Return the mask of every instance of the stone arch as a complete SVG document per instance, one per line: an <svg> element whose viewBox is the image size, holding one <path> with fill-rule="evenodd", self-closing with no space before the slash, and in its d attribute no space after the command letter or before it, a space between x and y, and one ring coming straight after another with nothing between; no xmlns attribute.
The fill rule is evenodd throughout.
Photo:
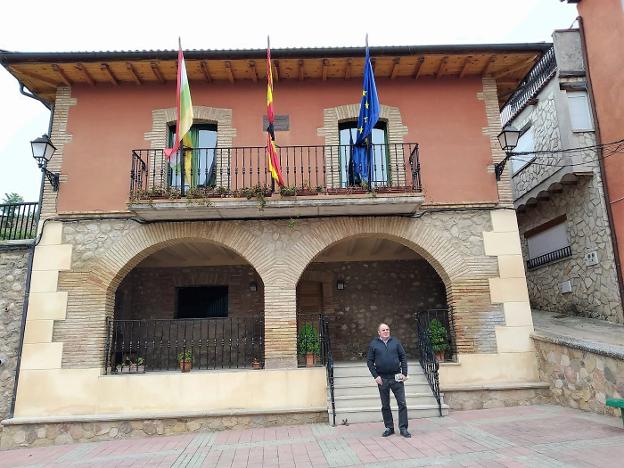
<svg viewBox="0 0 624 468"><path fill-rule="evenodd" d="M226 108L219 108L204 106L193 106L194 121L205 123L216 123L218 132L217 145L218 148L228 148L233 146L233 140L237 133L236 129L232 125L232 109ZM158 150L166 147L167 143L167 129L170 124L176 122L176 108L161 108L152 111L152 129L144 134L144 139L150 143L150 149ZM165 163L162 157L159 161L155 161L154 170L157 173L161 173ZM217 167L216 174L222 174L221 169ZM217 161L217 166L221 164L220 157ZM217 185L222 185L222 181L217 180Z"/></svg>
<svg viewBox="0 0 624 468"><path fill-rule="evenodd" d="M325 138L325 145L329 147L339 145L339 124L341 121L357 119L359 112L359 104L349 104L323 109L323 127L317 129L317 134ZM387 122L387 136L389 144L398 144L403 143L404 138L408 133L408 128L403 124L400 111L398 107L384 105L380 105L380 119ZM330 152L325 154L326 166L332 168L327 174L327 185L330 187L337 187L339 183L339 176L335 175L340 173L339 162L336 160L335 155ZM405 170L403 161L397 161L399 152L393 152L390 163L392 167L397 167L398 171L393 175L399 184L405 185Z"/></svg>

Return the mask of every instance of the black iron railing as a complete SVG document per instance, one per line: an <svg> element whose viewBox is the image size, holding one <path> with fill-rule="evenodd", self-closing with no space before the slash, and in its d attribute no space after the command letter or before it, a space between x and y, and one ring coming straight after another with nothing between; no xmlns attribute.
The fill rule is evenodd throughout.
<svg viewBox="0 0 624 468"><path fill-rule="evenodd" d="M162 149L132 150L132 162L130 195L133 200L156 198L244 196L252 189L259 188L269 193L275 192L267 162L267 152L265 147L232 147L228 148L196 148L180 150L168 161ZM277 147L285 185L300 195L335 194L362 189L380 191L422 191L417 143L403 143L398 144L378 144L370 146L374 162L370 172L371 176L368 184L355 185L349 166L351 146L347 145L302 146Z"/></svg>
<svg viewBox="0 0 624 468"><path fill-rule="evenodd" d="M551 47L540 59L533 67L516 90L507 101L501 112L501 118L502 126L504 126L511 120L524 108L528 101L534 98L555 73L557 66L554 47Z"/></svg>
<svg viewBox="0 0 624 468"><path fill-rule="evenodd" d="M417 315L417 325L419 356L419 361L435 398L438 404L439 414L442 417L442 411L440 390L439 383L439 364L434 352L428 331L427 325L425 321L425 316Z"/></svg>
<svg viewBox="0 0 624 468"><path fill-rule="evenodd" d="M442 340L444 343L439 345L445 349L437 353L439 358L443 358L444 361L455 361L457 356L457 351L455 335L455 329L453 315L451 309L441 308L436 309L430 309L423 311L417 313L417 319L426 330L430 330L431 324L433 320L437 320L441 324L445 331L446 338ZM436 349L438 346L434 346Z"/></svg>
<svg viewBox="0 0 624 468"><path fill-rule="evenodd" d="M319 326L321 338L321 355L325 362L327 379L327 383L329 391L332 416L332 426L336 426L336 416L334 390L334 362L329 331L329 324L327 318L321 315L319 319Z"/></svg>
<svg viewBox="0 0 624 468"><path fill-rule="evenodd" d="M567 246L565 247L548 253L532 259L527 260L527 268L530 270L557 260L568 257L572 255L571 246Z"/></svg>
<svg viewBox="0 0 624 468"><path fill-rule="evenodd" d="M105 348L105 370L107 374L116 373L140 373L154 371L167 371L179 369L180 361L186 357L190 357L193 369L258 368L263 367L264 355L264 320L258 316L235 318L185 319L125 320L107 319L107 334Z"/></svg>
<svg viewBox="0 0 624 468"><path fill-rule="evenodd" d="M33 239L36 234L38 215L38 203L34 202L26 202L28 203L0 204L0 241L5 240L16 240Z"/></svg>

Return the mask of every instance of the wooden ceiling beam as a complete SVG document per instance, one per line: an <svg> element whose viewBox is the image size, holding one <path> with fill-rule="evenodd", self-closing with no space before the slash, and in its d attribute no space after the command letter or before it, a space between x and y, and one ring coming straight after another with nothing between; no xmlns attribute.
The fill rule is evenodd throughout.
<svg viewBox="0 0 624 468"><path fill-rule="evenodd" d="M258 76L256 68L256 63L254 60L250 60L248 63L249 68L251 72L251 76L254 83L257 83L258 81Z"/></svg>
<svg viewBox="0 0 624 468"><path fill-rule="evenodd" d="M211 81L212 83L212 78L208 68L208 65L206 61L201 61L200 63L200 67L206 81L210 83Z"/></svg>
<svg viewBox="0 0 624 468"><path fill-rule="evenodd" d="M487 75L492 66L496 61L496 55L491 55L487 58L486 63L481 72L480 75Z"/></svg>
<svg viewBox="0 0 624 468"><path fill-rule="evenodd" d="M439 78L443 73L448 62L449 58L448 56L443 56L438 67L434 73L434 78Z"/></svg>
<svg viewBox="0 0 624 468"><path fill-rule="evenodd" d="M82 63L78 63L77 62L76 67L83 75L87 81L91 86L95 86L96 84L95 80L93 78Z"/></svg>
<svg viewBox="0 0 624 468"><path fill-rule="evenodd" d="M165 84L167 82L166 81L161 71L157 62L151 62L150 66L154 74L157 79L161 84Z"/></svg>
<svg viewBox="0 0 624 468"><path fill-rule="evenodd" d="M390 79L394 80L398 75L399 70L400 66L400 57L397 57L393 59L393 64L390 76Z"/></svg>
<svg viewBox="0 0 624 468"><path fill-rule="evenodd" d="M126 66L133 78L136 84L141 85L143 83L132 63L128 62L126 62Z"/></svg>
<svg viewBox="0 0 624 468"><path fill-rule="evenodd" d="M304 79L304 70L303 68L304 62L301 58L299 61L298 59L298 79L301 81L305 80Z"/></svg>
<svg viewBox="0 0 624 468"><path fill-rule="evenodd" d="M27 71L20 71L16 73L18 73L35 80L39 81L55 88L58 86L58 81L45 77L33 72ZM11 69L15 71L13 68Z"/></svg>
<svg viewBox="0 0 624 468"><path fill-rule="evenodd" d="M225 65L226 73L231 84L235 82L235 78L233 73L232 66L230 61L225 61Z"/></svg>
<svg viewBox="0 0 624 468"><path fill-rule="evenodd" d="M350 58L348 58L346 62L344 79L347 80L351 78L352 70L352 59Z"/></svg>
<svg viewBox="0 0 624 468"><path fill-rule="evenodd" d="M72 82L66 74L64 70L57 64L52 64L52 67L55 72L60 76L64 84L68 86L72 86Z"/></svg>
<svg viewBox="0 0 624 468"><path fill-rule="evenodd" d="M415 69L412 75L413 79L418 79L421 73L422 67L423 64L425 60L425 56L421 56L419 57L418 57Z"/></svg>
<svg viewBox="0 0 624 468"><path fill-rule="evenodd" d="M504 77L521 70L528 66L530 67L534 62L537 56L533 56L528 59L507 69L497 73L493 75L496 79Z"/></svg>
<svg viewBox="0 0 624 468"><path fill-rule="evenodd" d="M469 66L471 62L473 57L470 55L468 55L464 60L462 65L461 70L458 77L463 79L466 74L468 67Z"/></svg>
<svg viewBox="0 0 624 468"><path fill-rule="evenodd" d="M275 82L279 81L280 77L280 64L279 60L272 60L273 72L273 78Z"/></svg>
<svg viewBox="0 0 624 468"><path fill-rule="evenodd" d="M119 81L117 77L114 74L110 67L108 63L104 63L100 65L100 69L106 73L110 80L115 86L119 86Z"/></svg>
<svg viewBox="0 0 624 468"><path fill-rule="evenodd" d="M327 77L329 65L329 60L327 59L323 59L322 62L322 80L325 81L327 80Z"/></svg>

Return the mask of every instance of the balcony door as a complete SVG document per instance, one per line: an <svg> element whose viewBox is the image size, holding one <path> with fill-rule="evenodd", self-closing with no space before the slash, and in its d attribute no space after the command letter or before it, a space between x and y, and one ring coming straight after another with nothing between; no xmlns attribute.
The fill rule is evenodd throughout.
<svg viewBox="0 0 624 468"><path fill-rule="evenodd" d="M375 127L372 131L372 143L371 148L373 165L371 186L384 186L389 185L390 181L389 166L389 158L387 140L387 128L386 123L382 121L378 121ZM350 147L357 138L357 121L347 121L339 124L340 164L340 179L341 187L346 187L353 184L348 183L350 179L349 175Z"/></svg>
<svg viewBox="0 0 624 468"><path fill-rule="evenodd" d="M216 178L217 124L194 124L183 140L184 150L180 150L173 158L169 166L169 175L168 180L171 187L187 190L194 187L214 187ZM169 126L168 147L172 147L175 136L175 126Z"/></svg>

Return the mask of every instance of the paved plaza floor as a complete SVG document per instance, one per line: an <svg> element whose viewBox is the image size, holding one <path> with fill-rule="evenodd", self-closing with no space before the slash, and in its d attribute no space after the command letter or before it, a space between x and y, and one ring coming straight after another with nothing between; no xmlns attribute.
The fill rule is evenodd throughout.
<svg viewBox="0 0 624 468"><path fill-rule="evenodd" d="M418 467L422 466L455 467L624 467L624 432L621 419L548 405L465 411L453 411L448 417L410 420L411 440L397 435L381 438L382 425L367 423L333 427L323 424L235 430L214 433L200 432L180 435L130 439L39 448L18 449L0 452L0 466L83 466L244 467L339 467L354 466L387 467Z"/></svg>

